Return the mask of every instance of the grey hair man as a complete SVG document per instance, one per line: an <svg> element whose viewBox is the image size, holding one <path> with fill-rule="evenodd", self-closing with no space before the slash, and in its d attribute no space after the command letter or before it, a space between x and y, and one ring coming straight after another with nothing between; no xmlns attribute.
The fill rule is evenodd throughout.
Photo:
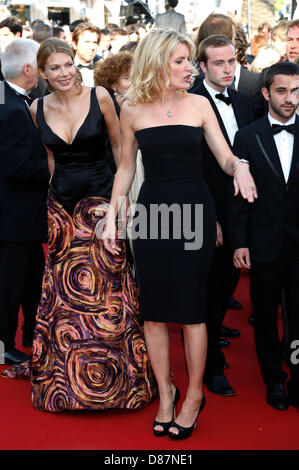
<svg viewBox="0 0 299 470"><path fill-rule="evenodd" d="M36 55L39 45L34 41L27 39L15 39L6 48L2 56L2 69L5 80L3 84L4 90L4 101L0 106L0 339L6 348L2 361L9 364L17 364L27 359L27 355L15 348L15 336L18 324L18 313L21 306L24 314L23 337L23 346L29 346L32 342L35 318L40 296L44 263L44 257L41 243L46 240L46 203L49 174L46 152L38 132L32 120L29 107L30 100L28 94L37 84L38 74Z"/></svg>

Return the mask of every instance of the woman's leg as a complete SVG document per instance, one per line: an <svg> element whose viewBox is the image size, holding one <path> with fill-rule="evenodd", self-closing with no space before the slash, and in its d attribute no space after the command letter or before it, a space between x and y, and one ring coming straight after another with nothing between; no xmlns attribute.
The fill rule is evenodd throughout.
<svg viewBox="0 0 299 470"><path fill-rule="evenodd" d="M202 390L202 384L206 361L207 339L206 326L204 322L199 324L187 325L183 325L184 333L184 338L185 352L189 377L189 383L185 400L182 406L180 413L175 421L178 424L184 427L191 427L196 419L199 407L200 407L203 395ZM174 434L178 433L177 429L171 426L169 430Z"/></svg>
<svg viewBox="0 0 299 470"><path fill-rule="evenodd" d="M160 400L159 409L156 418L157 421L164 422L169 422L172 418L172 405L175 393L175 388L172 384L170 374L169 347L169 335L166 323L154 322L146 321L144 324L144 332L147 349L149 357L158 386ZM158 425L154 427L157 431L161 431L164 429Z"/></svg>

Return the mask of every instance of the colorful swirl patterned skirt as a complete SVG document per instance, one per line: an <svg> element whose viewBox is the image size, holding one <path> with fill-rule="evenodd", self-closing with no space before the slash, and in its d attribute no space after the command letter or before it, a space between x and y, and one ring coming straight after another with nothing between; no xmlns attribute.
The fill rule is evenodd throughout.
<svg viewBox="0 0 299 470"><path fill-rule="evenodd" d="M50 197L48 201L49 233L49 245L41 299L37 315L34 343L31 361L8 369L2 375L9 378L26 378L32 381L32 402L37 409L54 412L69 410L103 410L119 408L128 409L138 409L149 403L156 396L157 388L146 350L142 328L140 323L136 285L126 258L126 249L124 241L120 241L122 249L119 255L113 256L104 249L102 241L98 240L95 234L95 225L106 213L108 202L105 198L93 197L84 199L77 204L72 218L60 204ZM95 215L95 207L102 206L101 217Z"/></svg>

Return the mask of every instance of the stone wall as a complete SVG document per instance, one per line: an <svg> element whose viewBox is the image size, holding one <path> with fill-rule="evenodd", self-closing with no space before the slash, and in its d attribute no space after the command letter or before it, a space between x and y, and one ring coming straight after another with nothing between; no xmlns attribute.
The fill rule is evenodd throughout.
<svg viewBox="0 0 299 470"><path fill-rule="evenodd" d="M258 25L264 22L268 22L272 27L275 23L274 19L275 9L275 0L250 0L250 36L257 34L257 29ZM248 0L243 0L242 11L242 22L246 24L248 23L248 10L247 8L248 4Z"/></svg>

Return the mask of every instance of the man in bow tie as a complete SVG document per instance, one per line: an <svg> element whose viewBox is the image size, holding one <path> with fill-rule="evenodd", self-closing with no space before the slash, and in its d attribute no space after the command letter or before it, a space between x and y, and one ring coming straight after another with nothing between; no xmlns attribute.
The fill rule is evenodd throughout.
<svg viewBox="0 0 299 470"><path fill-rule="evenodd" d="M299 407L299 362L295 351L299 338L299 118L295 114L299 101L299 69L294 63L282 62L273 65L266 71L262 93L268 103L269 111L267 115L241 130L236 135L233 151L238 156L247 159L257 187L258 198L250 207L242 202L239 197L233 198L231 232L234 249L234 263L237 268L250 269L251 287L251 295L255 316L254 326L257 355L267 390L267 403L277 410L287 410L289 403ZM288 397L284 385L287 374L282 370L281 357L281 348L277 325L277 312L283 293L289 329L289 342L288 347L290 367L290 378L287 383Z"/></svg>
<svg viewBox="0 0 299 470"><path fill-rule="evenodd" d="M99 46L101 36L100 29L90 23L84 22L78 25L75 29L72 36L72 46L76 53L74 61L75 64L80 71L82 76L84 86L94 86L94 76L93 71L97 61L101 59L97 54L97 50Z"/></svg>
<svg viewBox="0 0 299 470"><path fill-rule="evenodd" d="M47 239L47 222L46 203L49 175L47 155L39 134L31 118L28 101L28 92L37 85L38 73L36 55L39 45L30 39L14 39L6 48L2 56L2 70L5 80L1 85L4 89L4 98L0 105L0 340L5 344L5 354L1 361L10 364L17 364L29 357L15 348L15 336L18 324L18 313L21 305L24 315L23 338L23 346L29 347L32 342L36 313L40 298L44 263L44 256L41 243Z"/></svg>
<svg viewBox="0 0 299 470"><path fill-rule="evenodd" d="M224 396L231 396L236 393L227 380L223 372L225 362L218 338L225 335L238 336L240 331L221 326L230 299L238 281L239 273L232 263L232 251L228 236L228 214L231 177L225 174L218 165L204 138L202 145L203 166L203 176L207 182L215 203L217 219L217 237L214 256L209 278L207 297L207 319L208 347L205 377L205 383L211 392ZM199 52L200 67L205 77L194 92L208 99L214 111L223 134L228 144L232 148L235 134L238 129L248 125L251 121L251 112L247 95L228 87L232 85L236 69L235 48L232 42L228 37L221 35L213 35L203 40L200 45Z"/></svg>

